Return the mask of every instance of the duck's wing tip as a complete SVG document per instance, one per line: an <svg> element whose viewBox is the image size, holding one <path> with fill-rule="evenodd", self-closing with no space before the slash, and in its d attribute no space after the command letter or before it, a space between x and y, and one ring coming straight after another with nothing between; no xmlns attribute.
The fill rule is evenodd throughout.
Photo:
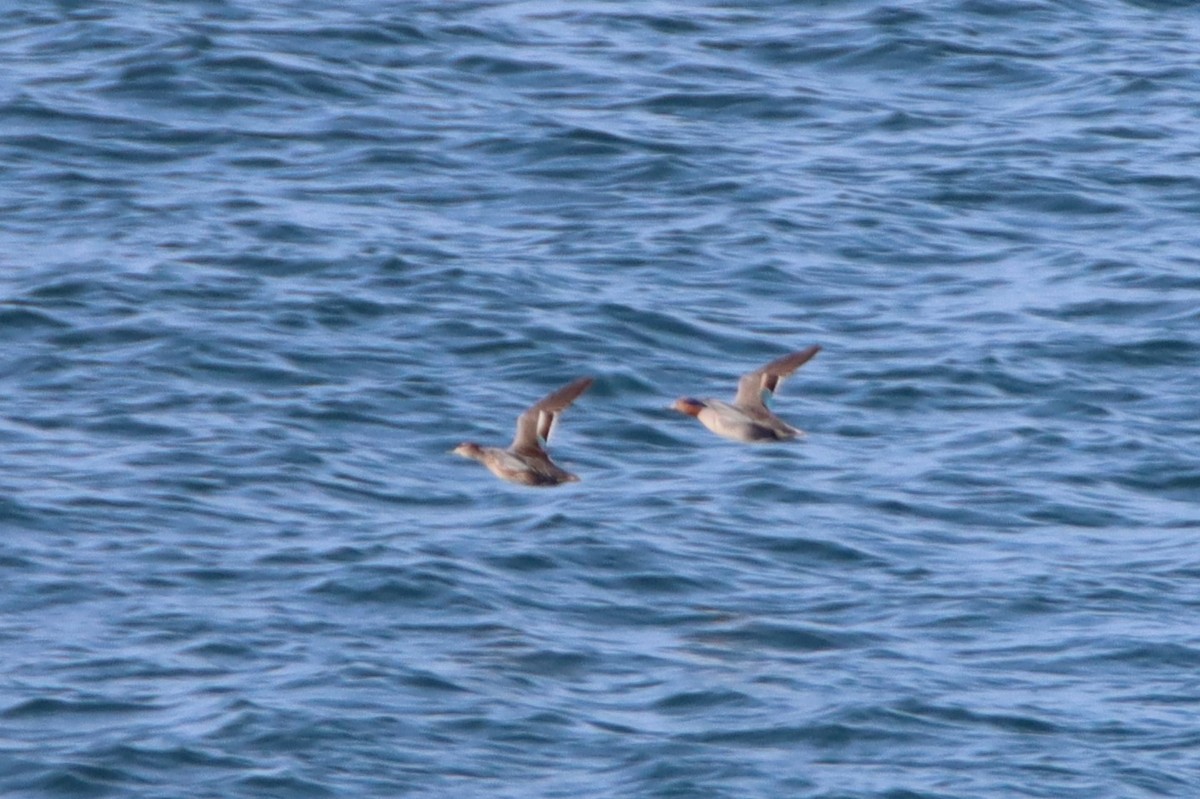
<svg viewBox="0 0 1200 799"><path fill-rule="evenodd" d="M775 376L782 378L791 374L818 354L822 348L820 344L814 344L802 350L790 353L774 360L755 371L761 373Z"/></svg>
<svg viewBox="0 0 1200 799"><path fill-rule="evenodd" d="M554 414L566 409L594 383L594 377L584 376L573 381L552 392L528 408L523 415L536 415L540 412Z"/></svg>

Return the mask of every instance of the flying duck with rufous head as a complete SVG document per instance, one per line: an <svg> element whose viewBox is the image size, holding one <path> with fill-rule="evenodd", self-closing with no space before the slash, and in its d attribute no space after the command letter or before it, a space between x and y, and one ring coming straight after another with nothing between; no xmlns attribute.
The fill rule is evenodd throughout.
<svg viewBox="0 0 1200 799"><path fill-rule="evenodd" d="M740 377L736 395L732 403L714 399L701 400L689 397L680 398L672 405L673 409L698 419L704 426L717 435L740 442L757 443L791 440L803 435L802 431L783 421L767 407L767 402L783 381L820 351L820 345L814 345L802 350L788 354Z"/></svg>

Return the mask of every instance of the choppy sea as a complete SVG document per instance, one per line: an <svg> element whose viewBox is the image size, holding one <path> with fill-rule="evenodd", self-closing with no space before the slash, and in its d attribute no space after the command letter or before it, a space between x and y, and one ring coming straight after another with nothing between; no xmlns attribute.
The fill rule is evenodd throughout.
<svg viewBox="0 0 1200 799"><path fill-rule="evenodd" d="M0 789L3 797L487 797L946 799L1200 797L1200 5L1164 0L837 0L493 2L36 0L9 7L0 20ZM721 440L668 407L678 395L731 397L740 373L815 342L825 349L781 390L774 409L809 434L798 444L750 447ZM463 439L506 444L521 409L581 374L597 382L565 415L550 450L581 482L546 491L510 486L448 451Z"/></svg>

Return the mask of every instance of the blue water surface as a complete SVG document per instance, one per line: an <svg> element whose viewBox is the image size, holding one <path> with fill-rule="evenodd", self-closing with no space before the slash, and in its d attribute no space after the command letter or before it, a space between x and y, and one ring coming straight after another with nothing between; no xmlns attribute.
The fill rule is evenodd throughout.
<svg viewBox="0 0 1200 799"><path fill-rule="evenodd" d="M170 3L34 1L0 15L0 795L16 797L627 797L908 799L1196 797L1200 771L1200 6L1166 0L978 0L701 3L190 0ZM774 409L809 434L801 443L753 448L721 440L668 407L678 395L730 397L742 372L815 342L825 349L781 389ZM580 374L597 382L566 414L550 449L582 482L548 491L510 486L448 451L464 439L504 445L522 408Z"/></svg>

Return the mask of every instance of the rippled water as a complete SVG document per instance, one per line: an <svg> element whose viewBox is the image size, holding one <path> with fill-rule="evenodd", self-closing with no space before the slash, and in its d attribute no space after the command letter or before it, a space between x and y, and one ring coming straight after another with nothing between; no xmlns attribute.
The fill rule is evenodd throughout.
<svg viewBox="0 0 1200 799"><path fill-rule="evenodd" d="M28 2L0 20L0 452L0 652L0 794L17 797L604 796L944 799L951 797L1193 797L1200 782L1200 461L1200 112L1200 14L1192 3L1082 0L756 3L115 3ZM810 435L797 445L741 448L667 409L676 395L729 396L742 371L817 341L825 350L784 387L775 409ZM506 443L518 412L547 391L583 373L597 383L568 413L551 449L583 482L546 492L510 486L447 451L462 439Z"/></svg>

